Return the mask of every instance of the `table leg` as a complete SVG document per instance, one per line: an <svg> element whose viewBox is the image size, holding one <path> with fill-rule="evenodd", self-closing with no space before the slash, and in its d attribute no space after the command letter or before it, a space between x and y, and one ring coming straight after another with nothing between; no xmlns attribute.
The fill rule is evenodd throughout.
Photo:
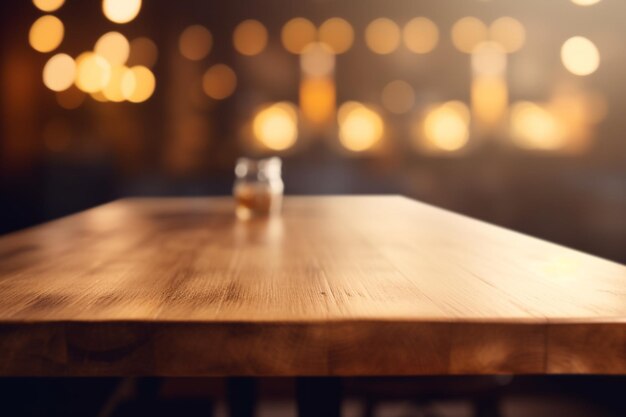
<svg viewBox="0 0 626 417"><path fill-rule="evenodd" d="M303 377L297 379L296 386L298 409L298 417L340 417L341 399L341 384L339 378L323 377Z"/></svg>
<svg viewBox="0 0 626 417"><path fill-rule="evenodd" d="M244 377L233 377L227 379L227 398L230 417L254 417L255 413L256 399L256 381L254 378Z"/></svg>

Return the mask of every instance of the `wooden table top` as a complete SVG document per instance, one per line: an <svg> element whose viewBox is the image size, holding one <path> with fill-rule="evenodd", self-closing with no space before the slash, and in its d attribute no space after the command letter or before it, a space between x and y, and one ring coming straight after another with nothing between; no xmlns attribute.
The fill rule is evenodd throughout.
<svg viewBox="0 0 626 417"><path fill-rule="evenodd" d="M126 199L0 238L0 375L394 375L596 373L626 373L626 267L605 260L404 198L403 197L287 197L282 216L268 220L237 221L231 198Z"/></svg>

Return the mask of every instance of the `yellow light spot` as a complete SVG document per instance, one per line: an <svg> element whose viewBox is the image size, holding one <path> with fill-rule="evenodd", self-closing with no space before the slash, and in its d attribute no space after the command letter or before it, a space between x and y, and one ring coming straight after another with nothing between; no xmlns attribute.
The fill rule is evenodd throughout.
<svg viewBox="0 0 626 417"><path fill-rule="evenodd" d="M410 20L405 26L403 30L403 36L404 42L407 48L414 53L423 54L430 52L436 47L439 39L439 32L435 23L429 19L422 17L418 17Z"/></svg>
<svg viewBox="0 0 626 417"><path fill-rule="evenodd" d="M111 76L107 84L102 91L103 94L106 99L113 102L119 102L124 101L125 97L124 93L122 90L122 84L124 77L127 73L131 71L128 67L119 65L112 67ZM128 81L132 83L136 81L132 78L133 81ZM129 75L129 77L134 77L134 75ZM132 91L135 87L133 86ZM130 87L127 88L130 90Z"/></svg>
<svg viewBox="0 0 626 417"><path fill-rule="evenodd" d="M86 96L85 93L80 90L75 86L71 86L69 89L62 91L56 93L57 102L62 108L70 110L78 108L83 102Z"/></svg>
<svg viewBox="0 0 626 417"><path fill-rule="evenodd" d="M280 102L267 107L256 114L253 121L252 128L255 137L265 146L270 149L278 151L286 150L294 145L297 139L298 134L297 119L297 112L292 104L285 102Z"/></svg>
<svg viewBox="0 0 626 417"><path fill-rule="evenodd" d="M233 36L233 41L235 49L240 53L244 55L251 56L261 53L265 48L267 44L268 34L267 30L263 24L256 20L249 19L242 22L236 27Z"/></svg>
<svg viewBox="0 0 626 417"><path fill-rule="evenodd" d="M94 52L106 59L112 65L121 65L125 64L128 58L130 50L130 46L128 41L121 33L112 31L114 32L109 32L101 36L96 43L94 48Z"/></svg>
<svg viewBox="0 0 626 417"><path fill-rule="evenodd" d="M355 101L347 101L342 104L338 110L337 115L337 119L339 124L344 123L350 113L354 110L358 108L363 106L363 104L359 102Z"/></svg>
<svg viewBox="0 0 626 417"><path fill-rule="evenodd" d="M151 68L155 65L158 57L158 49L155 43L150 38L145 37L134 38L130 43L130 50L127 65L131 66L142 65Z"/></svg>
<svg viewBox="0 0 626 417"><path fill-rule="evenodd" d="M469 115L469 111L463 103L457 101L453 101L437 106L428 112L423 125L423 133L428 145L434 149L451 152L459 150L466 146L469 140L469 130L468 125Z"/></svg>
<svg viewBox="0 0 626 417"><path fill-rule="evenodd" d="M333 72L335 63L335 57L332 50L324 43L319 43L315 42L310 44L302 51L300 59L301 68L304 73L311 76L325 76L330 74Z"/></svg>
<svg viewBox="0 0 626 417"><path fill-rule="evenodd" d="M571 0L572 2L573 3L580 6L590 6L598 3L601 0Z"/></svg>
<svg viewBox="0 0 626 417"><path fill-rule="evenodd" d="M378 54L390 54L398 48L400 41L400 30L397 24L388 18L379 18L372 21L367 27L365 33L365 40L368 47L374 52Z"/></svg>
<svg viewBox="0 0 626 417"><path fill-rule="evenodd" d="M179 40L179 49L181 54L188 59L193 60L200 60L206 57L209 53L213 44L213 38L208 29L201 25L193 25L186 28L181 34Z"/></svg>
<svg viewBox="0 0 626 417"><path fill-rule="evenodd" d="M477 45L487 40L488 33L487 32L487 28L482 21L474 17L464 17L456 22L453 26L451 33L452 40L454 45L460 52L471 53Z"/></svg>
<svg viewBox="0 0 626 417"><path fill-rule="evenodd" d="M505 77L497 76L476 76L472 81L471 88L472 110L474 114L477 128L483 130L492 131L499 127L506 115L508 107L508 90Z"/></svg>
<svg viewBox="0 0 626 417"><path fill-rule="evenodd" d="M505 17L507 16L496 19L491 25L489 29L491 39L501 45L507 53L512 53L517 51L524 45L526 34L524 26L517 20L511 17Z"/></svg>
<svg viewBox="0 0 626 417"><path fill-rule="evenodd" d="M141 8L142 2L141 0L103 0L102 5L102 9L105 16L112 22L122 24L132 21L138 14Z"/></svg>
<svg viewBox="0 0 626 417"><path fill-rule="evenodd" d="M216 64L209 68L203 76L202 84L204 92L210 97L217 100L224 99L232 95L236 88L237 82L237 78L235 72L228 66L224 64Z"/></svg>
<svg viewBox="0 0 626 417"><path fill-rule="evenodd" d="M400 80L396 80L387 84L384 88L381 96L382 102L386 109L393 113L400 114L408 112L413 106L415 102L415 93L411 85L404 81Z"/></svg>
<svg viewBox="0 0 626 417"><path fill-rule="evenodd" d="M319 28L319 40L329 46L335 54L342 54L350 49L354 40L354 31L349 22L344 19L338 17L334 17L325 21Z"/></svg>
<svg viewBox="0 0 626 417"><path fill-rule="evenodd" d="M32 48L40 52L49 52L57 48L63 40L64 34L64 27L62 22L57 17L50 15L46 15L37 19L30 28L29 35L29 42Z"/></svg>
<svg viewBox="0 0 626 417"><path fill-rule="evenodd" d="M147 67L141 66L135 66L124 72L121 82L121 90L124 98L131 102L137 103L145 101L151 97L155 89L156 84L156 80L152 72Z"/></svg>
<svg viewBox="0 0 626 417"><path fill-rule="evenodd" d="M39 9L45 12L52 12L58 9L63 5L65 0L33 0L33 4Z"/></svg>
<svg viewBox="0 0 626 417"><path fill-rule="evenodd" d="M563 133L563 128L553 114L550 113L547 108L538 104L530 102L518 102L512 106L511 115L511 135L515 143L521 147L530 149L551 150L559 149L566 145L565 137Z"/></svg>
<svg viewBox="0 0 626 417"><path fill-rule="evenodd" d="M62 91L68 89L74 82L76 71L76 65L73 59L68 54L56 54L49 59L45 65L43 71L43 82L48 88L54 91Z"/></svg>
<svg viewBox="0 0 626 417"><path fill-rule="evenodd" d="M76 60L77 71L76 82L77 87L83 91L89 93L93 93L101 90L108 83L111 73L111 67L107 60L96 54L89 52L85 52L79 56Z"/></svg>
<svg viewBox="0 0 626 417"><path fill-rule="evenodd" d="M346 109L340 110L341 116L338 118L339 122L339 138L342 145L347 149L354 152L361 152L370 149L381 140L384 132L384 123L380 115L375 111L361 104L348 101Z"/></svg>
<svg viewBox="0 0 626 417"><path fill-rule="evenodd" d="M474 48L471 59L473 72L478 75L499 75L504 73L507 63L507 59L504 50L500 44L495 42L482 42Z"/></svg>
<svg viewBox="0 0 626 417"><path fill-rule="evenodd" d="M585 76L591 74L596 71L599 66L600 60L599 52L595 45L588 39L580 36L576 36L569 39L564 43L561 49L561 57L563 64L567 70L576 75Z"/></svg>
<svg viewBox="0 0 626 417"><path fill-rule="evenodd" d="M283 26L281 33L281 40L286 50L292 53L297 54L301 53L307 45L316 40L317 31L313 23L304 18L298 17L290 20Z"/></svg>
<svg viewBox="0 0 626 417"><path fill-rule="evenodd" d="M325 77L320 78L307 78L302 81L300 87L300 106L303 116L308 120L316 124L322 124L331 121L334 114L336 98L335 84L332 79Z"/></svg>

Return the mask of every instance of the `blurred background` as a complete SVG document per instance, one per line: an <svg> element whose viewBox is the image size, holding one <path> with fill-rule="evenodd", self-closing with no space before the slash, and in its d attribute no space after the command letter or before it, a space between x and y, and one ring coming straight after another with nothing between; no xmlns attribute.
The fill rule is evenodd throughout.
<svg viewBox="0 0 626 417"><path fill-rule="evenodd" d="M626 262L626 123L621 113L626 104L625 2L618 0L391 0L265 0L261 1L151 0L33 0L0 3L0 95L2 99L0 145L0 233L15 230L125 196L152 195L230 195L235 161L239 156L282 156L286 194L344 194L397 193L621 262Z"/></svg>

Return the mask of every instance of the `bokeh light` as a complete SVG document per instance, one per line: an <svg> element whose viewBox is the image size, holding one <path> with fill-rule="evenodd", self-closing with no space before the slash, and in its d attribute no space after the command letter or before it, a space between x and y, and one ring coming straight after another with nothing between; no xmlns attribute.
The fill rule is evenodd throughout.
<svg viewBox="0 0 626 417"><path fill-rule="evenodd" d="M43 82L48 88L54 91L62 91L71 87L75 80L76 70L76 65L73 59L68 54L56 54L48 60L43 69Z"/></svg>
<svg viewBox="0 0 626 417"><path fill-rule="evenodd" d="M128 67L120 65L112 66L111 75L107 85L103 88L102 92L104 96L108 100L114 102L121 102L125 100L125 95L122 89L122 83L124 78L129 71L132 71ZM129 77L134 77L134 75L129 75ZM134 86L132 88L134 91Z"/></svg>
<svg viewBox="0 0 626 417"><path fill-rule="evenodd" d="M130 47L129 56L127 62L128 66L142 65L151 68L155 65L158 57L158 49L155 43L150 39L146 37L140 37L133 39L130 43Z"/></svg>
<svg viewBox="0 0 626 417"><path fill-rule="evenodd" d="M580 6L590 6L596 4L600 2L600 0L571 0L572 2L573 3Z"/></svg>
<svg viewBox="0 0 626 417"><path fill-rule="evenodd" d="M57 17L50 15L46 15L37 19L30 28L29 35L29 42L32 48L40 52L49 52L57 48L62 42L64 35L64 27L62 22Z"/></svg>
<svg viewBox="0 0 626 417"><path fill-rule="evenodd" d="M592 74L598 69L600 62L600 55L596 46L588 39L581 36L576 36L567 40L563 45L561 49L561 57L563 64L567 70L576 75L584 76Z"/></svg>
<svg viewBox="0 0 626 417"><path fill-rule="evenodd" d="M397 24L393 21L387 18L378 18L369 23L365 32L365 41L370 50L378 54L390 54L398 48L400 41L400 30Z"/></svg>
<svg viewBox="0 0 626 417"><path fill-rule="evenodd" d="M332 121L335 112L336 94L335 83L331 77L307 77L301 81L300 88L300 107L304 118L318 125Z"/></svg>
<svg viewBox="0 0 626 417"><path fill-rule="evenodd" d="M408 112L413 106L415 102L415 93L413 87L405 81L401 80L396 80L387 84L382 90L381 99L383 106L389 111L396 114L400 114Z"/></svg>
<svg viewBox="0 0 626 417"><path fill-rule="evenodd" d="M206 57L209 53L213 44L213 37L208 29L201 25L191 25L182 32L179 39L179 49L181 54L186 58L192 60L200 60Z"/></svg>
<svg viewBox="0 0 626 417"><path fill-rule="evenodd" d="M339 123L339 139L341 144L347 149L354 152L362 152L370 149L382 139L384 132L384 123L382 117L374 110L362 104L354 102L349 102L344 104L340 110L338 119Z"/></svg>
<svg viewBox="0 0 626 417"><path fill-rule="evenodd" d="M77 87L83 91L89 93L95 93L105 87L109 80L111 73L111 66L106 59L92 52L85 52L79 56L76 60L77 73L75 82Z"/></svg>
<svg viewBox="0 0 626 417"><path fill-rule="evenodd" d="M451 33L452 40L454 45L460 52L471 53L477 45L487 40L488 36L488 31L486 25L480 20L474 17L467 16L459 20L453 25Z"/></svg>
<svg viewBox="0 0 626 417"><path fill-rule="evenodd" d="M315 41L317 36L317 31L315 25L307 19L300 17L289 20L283 27L281 33L281 40L286 50L292 53L297 54L301 53L307 45Z"/></svg>
<svg viewBox="0 0 626 417"><path fill-rule="evenodd" d="M524 45L526 37L526 32L524 26L517 20L511 17L506 16L497 19L492 23L489 29L489 33L491 40L500 44L507 53L512 53L518 51Z"/></svg>
<svg viewBox="0 0 626 417"><path fill-rule="evenodd" d="M566 143L563 128L555 117L545 106L530 102L525 101L516 103L512 106L510 120L511 135L514 143L523 148L545 150L554 150L562 148Z"/></svg>
<svg viewBox="0 0 626 417"><path fill-rule="evenodd" d="M325 43L336 54L340 54L344 53L350 49L354 40L354 31L349 22L344 19L338 17L334 17L323 22L319 29L319 41Z"/></svg>
<svg viewBox="0 0 626 417"><path fill-rule="evenodd" d="M244 55L251 56L261 53L265 48L267 44L268 36L267 30L263 24L256 20L249 19L242 22L235 28L233 35L233 41L235 49L240 53Z"/></svg>
<svg viewBox="0 0 626 417"><path fill-rule="evenodd" d="M450 152L457 151L466 146L469 140L469 119L470 115L469 110L464 103L457 101L452 101L433 107L427 114L424 120L423 127L423 136L429 148L437 150Z"/></svg>
<svg viewBox="0 0 626 417"><path fill-rule="evenodd" d="M496 42L489 41L480 43L474 48L471 59L472 69L475 74L482 75L499 75L505 72L507 64L507 59L505 53L505 51L500 44Z"/></svg>
<svg viewBox="0 0 626 417"><path fill-rule="evenodd" d="M104 34L98 40L95 45L94 50L95 53L105 58L112 65L121 65L125 64L128 58L130 50L130 45L127 39L119 32L112 31Z"/></svg>
<svg viewBox="0 0 626 417"><path fill-rule="evenodd" d="M102 10L105 16L112 22L120 24L126 23L132 21L137 16L141 9L142 1L140 0L103 0L102 5Z"/></svg>
<svg viewBox="0 0 626 417"><path fill-rule="evenodd" d="M202 86L205 94L211 98L218 100L224 99L232 95L236 88L237 84L237 78L235 72L228 66L224 64L216 64L209 68L205 73L202 80Z"/></svg>
<svg viewBox="0 0 626 417"><path fill-rule="evenodd" d="M266 147L272 150L281 151L291 148L295 143L298 137L297 112L293 104L286 102L280 102L269 106L261 110L255 115L252 125L253 134L258 141Z"/></svg>
<svg viewBox="0 0 626 417"><path fill-rule="evenodd" d="M144 102L150 98L154 92L156 85L156 80L153 73L147 67L141 66L135 66L123 72L121 83L121 90L125 99L131 102L136 103Z"/></svg>
<svg viewBox="0 0 626 417"><path fill-rule="evenodd" d="M33 4L39 9L45 12L52 12L58 9L64 4L65 0L33 0Z"/></svg>
<svg viewBox="0 0 626 417"><path fill-rule="evenodd" d="M437 45L439 38L439 31L436 24L428 18L422 17L412 18L404 27L403 32L404 45L412 52L420 54L424 54L432 51Z"/></svg>
<svg viewBox="0 0 626 417"><path fill-rule="evenodd" d="M302 52L300 60L302 71L306 74L312 76L325 76L330 74L333 72L335 63L335 57L332 50L324 43L315 42L308 45Z"/></svg>

